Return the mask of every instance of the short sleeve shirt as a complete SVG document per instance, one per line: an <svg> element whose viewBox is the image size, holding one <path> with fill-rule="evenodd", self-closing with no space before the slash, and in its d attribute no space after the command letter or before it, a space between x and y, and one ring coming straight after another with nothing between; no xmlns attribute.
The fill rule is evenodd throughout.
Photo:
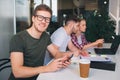
<svg viewBox="0 0 120 80"><path fill-rule="evenodd" d="M86 39L84 34L83 33L77 37L75 34L71 34L71 40L72 42L77 48L82 49L83 49L83 47L89 43Z"/></svg>
<svg viewBox="0 0 120 80"><path fill-rule="evenodd" d="M63 27L58 28L51 36L51 39L52 43L58 46L60 51L66 51L68 44L69 41L71 40L70 35L68 35Z"/></svg>
<svg viewBox="0 0 120 80"><path fill-rule="evenodd" d="M29 35L29 34L26 30L24 31L23 31L19 33L14 36L13 37L10 42L10 52L22 52L24 56L24 66L34 67L41 66L43 65L44 61L45 53L47 49L47 47L50 43L51 44L50 36L46 33L44 31L43 33L40 38L41 39L36 39ZM27 79L30 80L34 80L32 79ZM19 80L23 80L25 79L21 79Z"/></svg>

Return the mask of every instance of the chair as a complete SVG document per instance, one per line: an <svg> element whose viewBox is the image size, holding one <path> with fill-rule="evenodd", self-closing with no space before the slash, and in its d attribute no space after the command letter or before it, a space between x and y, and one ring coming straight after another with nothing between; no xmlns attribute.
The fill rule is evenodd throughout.
<svg viewBox="0 0 120 80"><path fill-rule="evenodd" d="M6 58L2 58L4 59L0 59L0 73L3 69L11 67L11 65L10 64L6 65L6 64L10 62L10 59Z"/></svg>
<svg viewBox="0 0 120 80"><path fill-rule="evenodd" d="M8 58L3 58L1 59L0 60L0 73L1 79L0 80L7 80L9 75L10 75L11 70L10 59Z"/></svg>

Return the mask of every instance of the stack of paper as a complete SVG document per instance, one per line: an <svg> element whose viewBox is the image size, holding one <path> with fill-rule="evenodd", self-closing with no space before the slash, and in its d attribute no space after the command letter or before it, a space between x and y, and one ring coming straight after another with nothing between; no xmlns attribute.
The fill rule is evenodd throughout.
<svg viewBox="0 0 120 80"><path fill-rule="evenodd" d="M111 59L105 55L91 55L88 57L81 56L81 58L88 59L91 61L98 61L103 62L108 61L106 62L111 61Z"/></svg>

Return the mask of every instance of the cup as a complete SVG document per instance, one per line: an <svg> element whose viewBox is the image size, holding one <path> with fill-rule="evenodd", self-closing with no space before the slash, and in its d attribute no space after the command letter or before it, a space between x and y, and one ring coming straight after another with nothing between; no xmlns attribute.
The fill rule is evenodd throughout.
<svg viewBox="0 0 120 80"><path fill-rule="evenodd" d="M79 63L80 75L81 78L88 78L90 66L90 60L86 59L80 59Z"/></svg>
<svg viewBox="0 0 120 80"><path fill-rule="evenodd" d="M99 47L103 47L103 45L104 44L100 43L96 46Z"/></svg>

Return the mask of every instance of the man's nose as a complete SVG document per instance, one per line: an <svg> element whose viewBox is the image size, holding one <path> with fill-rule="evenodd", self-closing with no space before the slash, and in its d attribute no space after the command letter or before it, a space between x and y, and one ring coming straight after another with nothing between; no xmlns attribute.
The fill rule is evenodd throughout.
<svg viewBox="0 0 120 80"><path fill-rule="evenodd" d="M46 23L46 19L44 17L42 21L42 22Z"/></svg>

